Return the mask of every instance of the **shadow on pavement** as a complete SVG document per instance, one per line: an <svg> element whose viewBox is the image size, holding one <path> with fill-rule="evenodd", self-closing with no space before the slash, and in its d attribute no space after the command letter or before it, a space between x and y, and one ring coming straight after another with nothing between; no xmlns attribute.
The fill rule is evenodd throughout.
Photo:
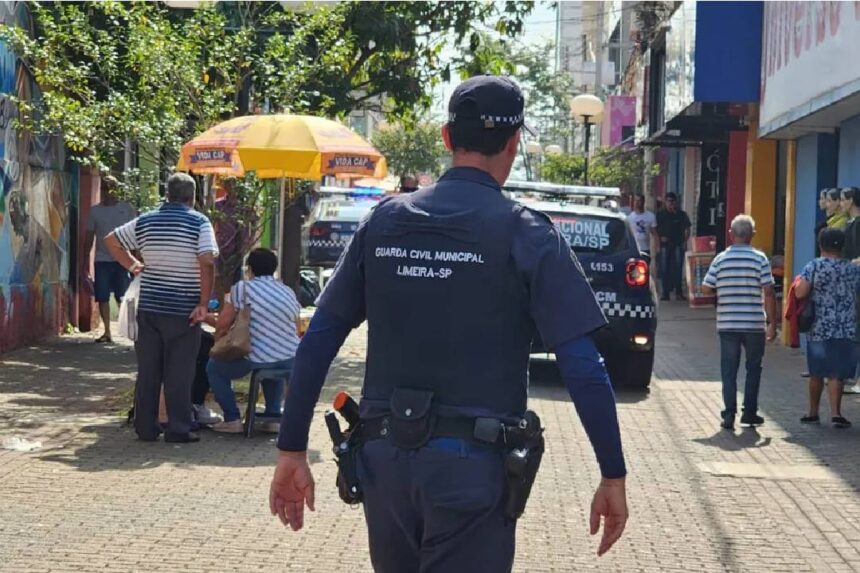
<svg viewBox="0 0 860 573"><path fill-rule="evenodd" d="M114 344L108 345L97 345L85 334L48 340L42 346L23 349L3 355L0 360L0 421L16 425L13 410L25 410L29 413L69 415L107 413L114 407L111 398L134 384L136 366L135 354L130 346Z"/></svg>
<svg viewBox="0 0 860 573"><path fill-rule="evenodd" d="M694 439L693 441L707 446L716 447L726 451L737 451L752 448L764 448L770 446L772 442L772 437L764 437L755 429L742 428L734 431L720 430L710 437Z"/></svg>
<svg viewBox="0 0 860 573"><path fill-rule="evenodd" d="M82 427L80 433L70 442L61 447L44 451L38 457L41 461L65 464L83 472L124 471L147 470L164 465L214 467L248 467L273 466L275 457L275 435L258 433L250 439L240 435L227 435L206 431L200 431L201 441L195 444L169 444L160 440L156 442L142 442L137 440L132 428L113 424ZM308 450L311 465L328 460L317 450Z"/></svg>

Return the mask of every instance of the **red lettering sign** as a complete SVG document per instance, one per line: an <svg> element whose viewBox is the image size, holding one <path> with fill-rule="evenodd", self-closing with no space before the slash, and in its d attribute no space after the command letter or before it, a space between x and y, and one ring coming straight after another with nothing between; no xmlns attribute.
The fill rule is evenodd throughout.
<svg viewBox="0 0 860 573"><path fill-rule="evenodd" d="M804 20L806 11L806 8L802 2L794 2L794 54L795 58L799 57L803 49Z"/></svg>
<svg viewBox="0 0 860 573"><path fill-rule="evenodd" d="M830 36L833 37L837 35L840 23L842 2L834 1L830 0L829 5L830 3L829 10Z"/></svg>
<svg viewBox="0 0 860 573"><path fill-rule="evenodd" d="M816 46L824 41L826 33L826 22L829 9L829 4L826 2L816 2Z"/></svg>

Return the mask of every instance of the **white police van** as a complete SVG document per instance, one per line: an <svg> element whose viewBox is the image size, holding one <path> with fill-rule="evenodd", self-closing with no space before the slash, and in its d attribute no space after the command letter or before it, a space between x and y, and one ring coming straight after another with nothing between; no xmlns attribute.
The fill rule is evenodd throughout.
<svg viewBox="0 0 860 573"><path fill-rule="evenodd" d="M613 385L646 388L650 383L653 366L657 313L656 290L650 279L650 261L647 255L640 253L634 236L623 214L604 206L617 203L620 197L619 188L609 188L560 185L538 182L509 181L502 187L508 196L524 205L544 213L552 219L577 256L609 323L594 334L595 343L605 360ZM533 345L533 353L546 353L541 340L537 339Z"/></svg>

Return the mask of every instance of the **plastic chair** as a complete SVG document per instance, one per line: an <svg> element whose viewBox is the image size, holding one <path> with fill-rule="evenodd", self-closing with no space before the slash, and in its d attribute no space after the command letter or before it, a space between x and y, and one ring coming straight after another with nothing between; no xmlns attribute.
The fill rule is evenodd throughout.
<svg viewBox="0 0 860 573"><path fill-rule="evenodd" d="M244 434L246 438L253 435L257 401L260 389L260 385L263 380L283 380L288 384L291 371L284 369L257 369L252 371L249 389L248 402L245 418L244 427Z"/></svg>

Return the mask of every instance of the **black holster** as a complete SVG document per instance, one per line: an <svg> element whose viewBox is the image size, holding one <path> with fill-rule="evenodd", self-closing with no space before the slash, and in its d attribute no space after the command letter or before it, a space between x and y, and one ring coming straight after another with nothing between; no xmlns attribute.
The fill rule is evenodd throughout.
<svg viewBox="0 0 860 573"><path fill-rule="evenodd" d="M333 442L333 453L335 454L338 471L336 479L336 484L339 495L344 502L350 505L359 504L363 499L363 494L358 477L357 465L358 445L354 437L354 430L342 432L336 416L333 410L325 413L325 421L331 438Z"/></svg>
<svg viewBox="0 0 860 573"><path fill-rule="evenodd" d="M505 464L507 487L507 497L505 511L507 519L515 522L523 513L539 468L545 448L545 443L539 417L535 412L529 410L524 414L524 418L518 426L506 428L509 440L515 447L507 453Z"/></svg>
<svg viewBox="0 0 860 573"><path fill-rule="evenodd" d="M336 454L336 458L338 470L336 481L338 492L341 499L350 506L363 502L363 492L358 477L357 464L358 448L348 440L342 444L347 448Z"/></svg>

